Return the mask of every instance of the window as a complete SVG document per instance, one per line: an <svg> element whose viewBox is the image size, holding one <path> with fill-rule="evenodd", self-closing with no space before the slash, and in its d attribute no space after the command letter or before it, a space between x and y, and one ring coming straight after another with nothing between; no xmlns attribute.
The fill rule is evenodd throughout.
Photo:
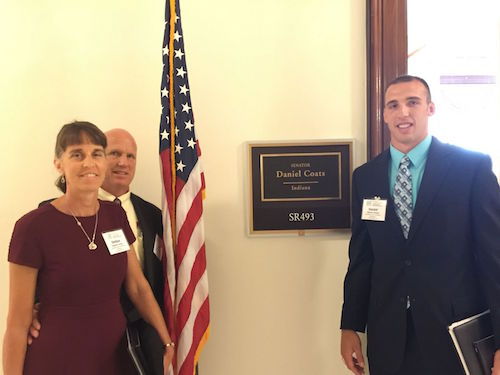
<svg viewBox="0 0 500 375"><path fill-rule="evenodd" d="M421 76L429 81L437 108L436 114L431 120L430 131L443 141L491 154L495 171L500 177L500 149L497 145L500 131L500 2L496 0L477 0L473 3L448 0L367 0L368 48L368 157L373 158L389 145L389 137L382 120L383 104L383 92L386 84L399 75L408 73Z"/></svg>
<svg viewBox="0 0 500 375"><path fill-rule="evenodd" d="M496 0L475 0L473 7L469 2L459 2L452 0L407 0L408 46L408 74L423 76L432 88L433 100L436 104L436 113L430 121L430 132L443 141L489 154L493 158L495 171L500 177L500 149L498 145L500 133L500 83L498 79L500 75L500 2Z"/></svg>

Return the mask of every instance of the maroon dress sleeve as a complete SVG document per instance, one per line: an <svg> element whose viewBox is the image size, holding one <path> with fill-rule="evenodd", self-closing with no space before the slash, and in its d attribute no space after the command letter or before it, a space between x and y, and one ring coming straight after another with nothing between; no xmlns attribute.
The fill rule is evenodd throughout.
<svg viewBox="0 0 500 375"><path fill-rule="evenodd" d="M11 239L9 248L8 261L17 264L31 267L39 269L42 267L43 261L43 256L42 251L37 240L35 225L32 225L32 215L27 214L16 222Z"/></svg>

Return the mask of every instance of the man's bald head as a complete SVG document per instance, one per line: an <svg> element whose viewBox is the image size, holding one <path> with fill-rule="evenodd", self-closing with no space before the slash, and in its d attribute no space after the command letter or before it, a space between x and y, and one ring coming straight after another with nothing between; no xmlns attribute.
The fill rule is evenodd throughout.
<svg viewBox="0 0 500 375"><path fill-rule="evenodd" d="M108 168L102 188L108 192L116 196L120 196L129 191L131 183L135 174L137 151L137 146L135 140L131 134L124 129L117 128L105 132L107 140L107 146L106 151Z"/></svg>
<svg viewBox="0 0 500 375"><path fill-rule="evenodd" d="M136 143L134 138L127 130L120 128L115 128L103 133L105 134L108 142L110 138L115 139L121 141L127 140L133 144L135 148L137 148Z"/></svg>

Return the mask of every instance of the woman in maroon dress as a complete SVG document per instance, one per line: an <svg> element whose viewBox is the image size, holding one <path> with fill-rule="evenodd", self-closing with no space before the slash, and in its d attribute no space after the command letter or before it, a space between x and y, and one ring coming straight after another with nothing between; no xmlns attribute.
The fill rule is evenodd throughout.
<svg viewBox="0 0 500 375"><path fill-rule="evenodd" d="M7 326L4 339L3 366L5 375L37 374L66 375L122 375L133 374L135 370L126 352L124 334L126 323L120 304L120 292L123 286L140 313L157 331L165 346L164 365L166 375L173 356L173 346L160 309L143 274L131 244L135 239L121 206L97 200L98 189L103 182L106 170L105 151L106 137L95 125L85 122L76 122L63 126L57 137L54 163L60 174L57 185L65 194L52 202L26 214L16 222L9 249L10 298ZM36 296L41 303L39 317L44 327L38 338L27 348L28 331L32 320L33 302Z"/></svg>

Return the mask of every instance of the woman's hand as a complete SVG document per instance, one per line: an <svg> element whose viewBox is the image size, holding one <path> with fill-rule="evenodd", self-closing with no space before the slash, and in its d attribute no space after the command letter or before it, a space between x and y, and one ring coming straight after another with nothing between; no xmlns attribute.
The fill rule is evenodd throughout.
<svg viewBox="0 0 500 375"><path fill-rule="evenodd" d="M165 347L165 351L163 359L164 375L168 375L168 371L173 359L175 352L174 346L172 345Z"/></svg>
<svg viewBox="0 0 500 375"><path fill-rule="evenodd" d="M495 352L494 359L493 368L491 369L492 371L492 375L500 375L500 349Z"/></svg>

